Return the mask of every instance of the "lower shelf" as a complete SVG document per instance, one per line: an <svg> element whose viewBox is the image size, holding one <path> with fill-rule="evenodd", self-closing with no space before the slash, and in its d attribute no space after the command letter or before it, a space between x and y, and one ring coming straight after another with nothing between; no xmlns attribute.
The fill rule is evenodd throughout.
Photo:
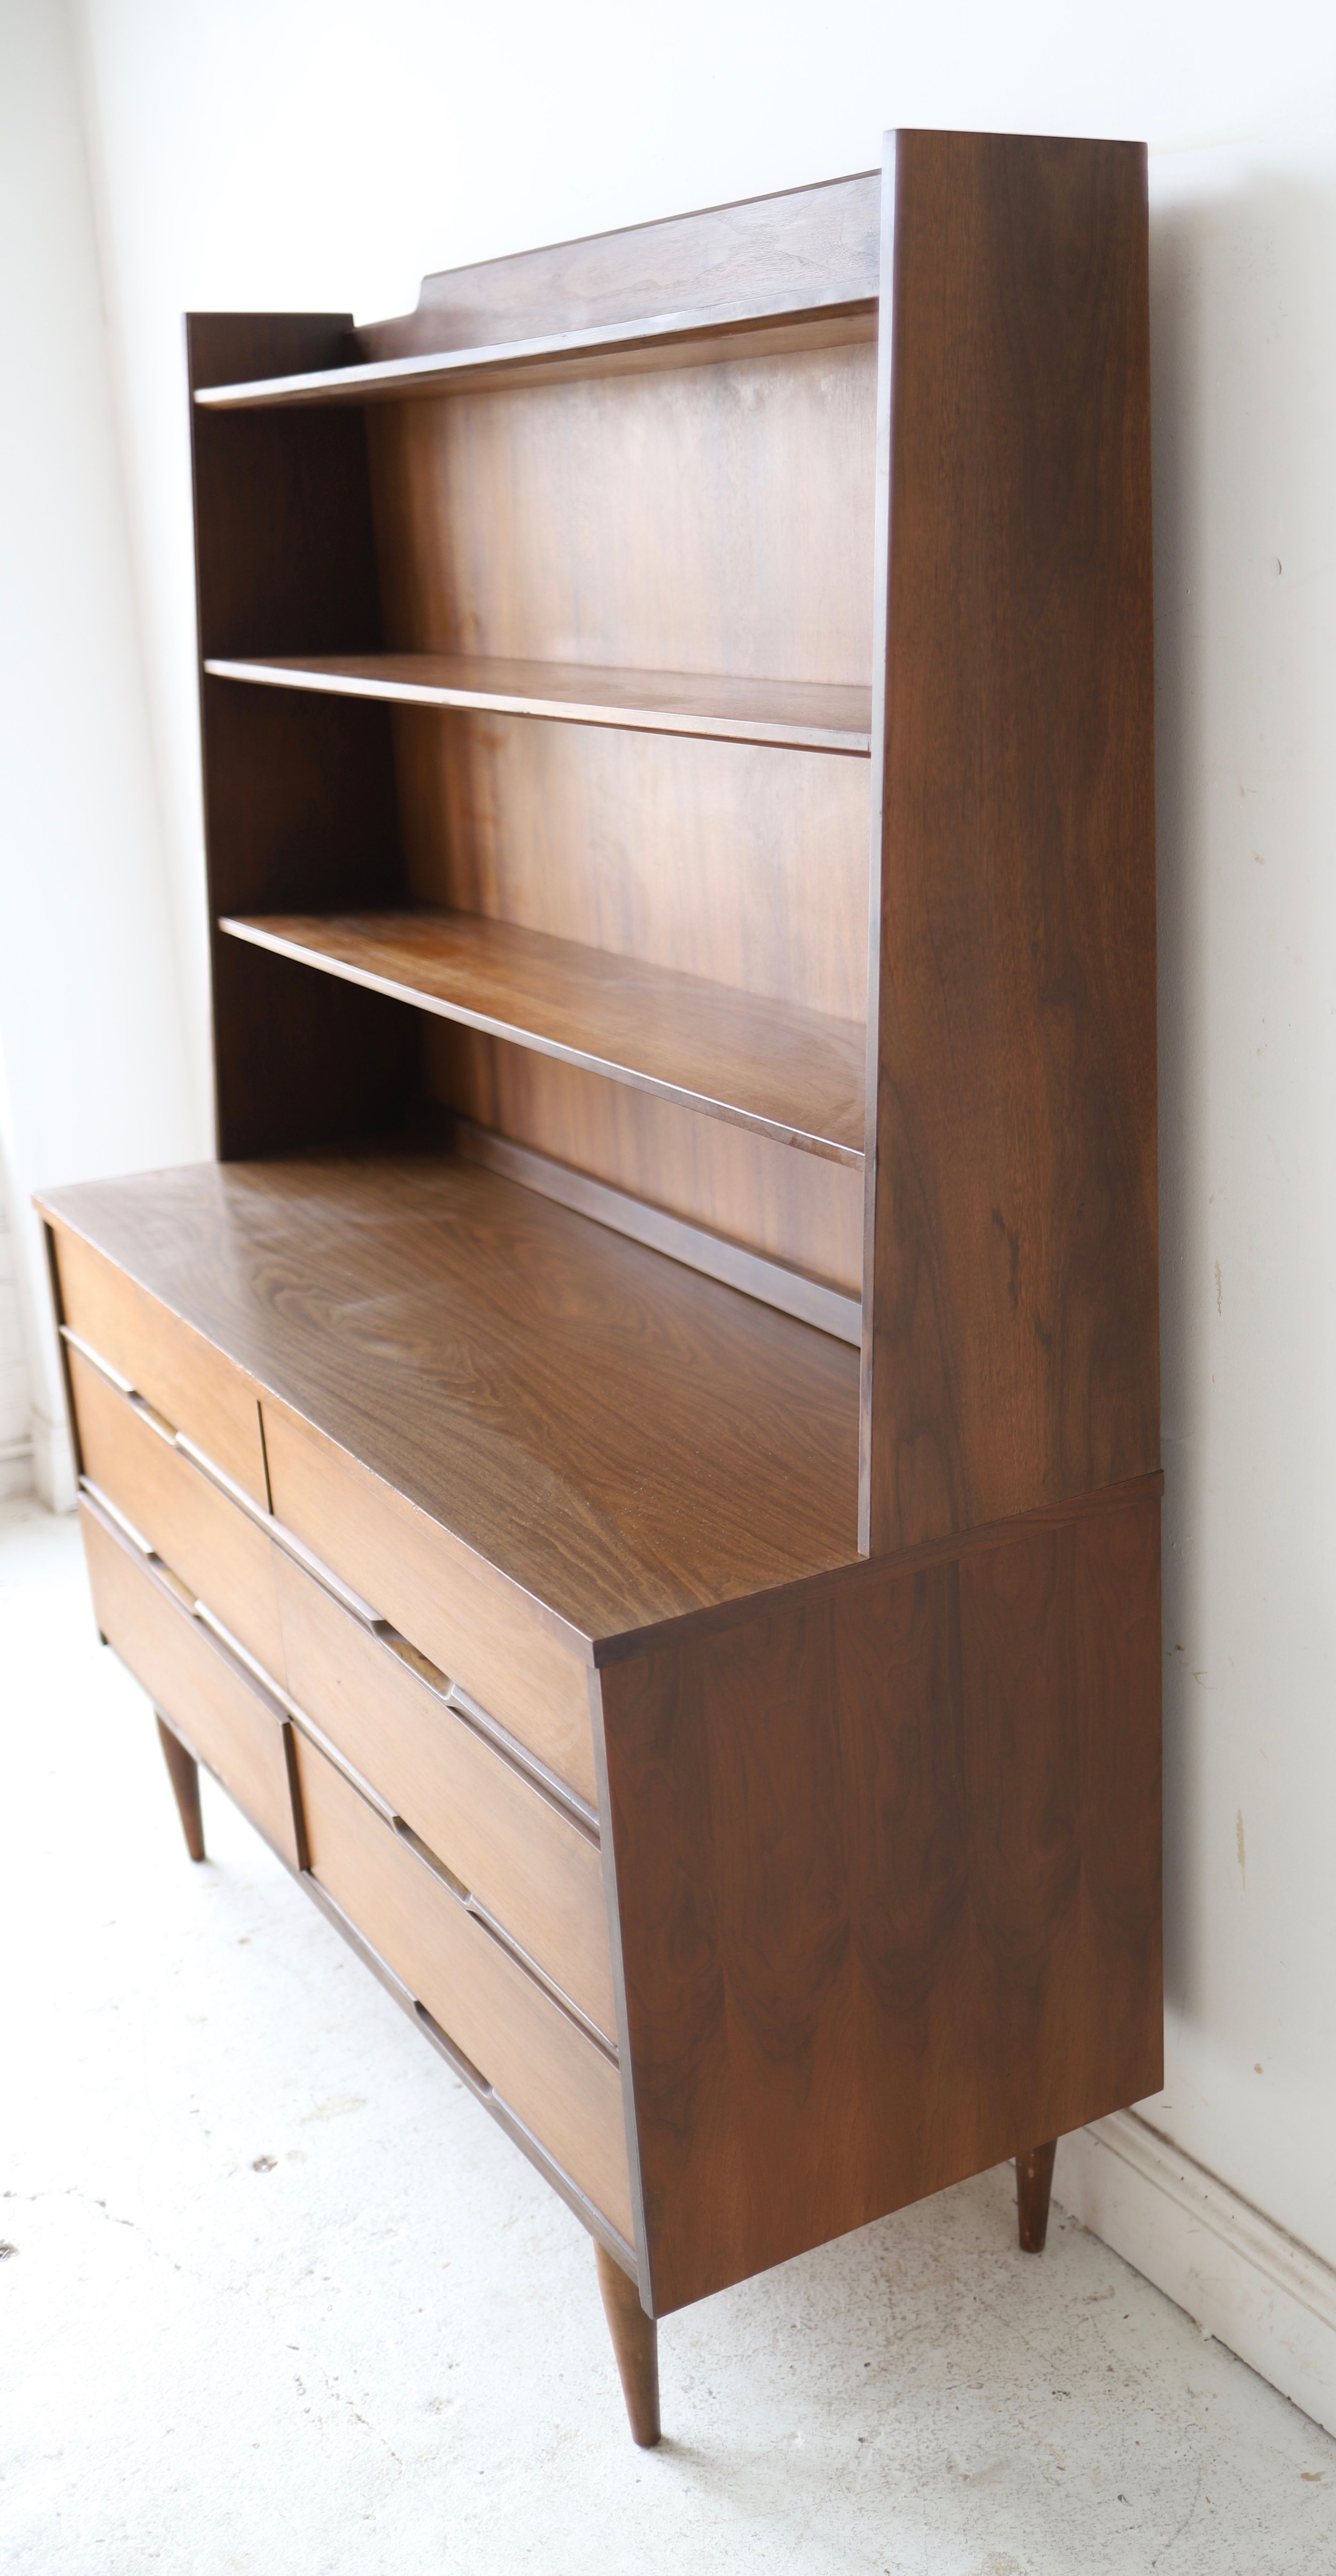
<svg viewBox="0 0 1336 2576"><path fill-rule="evenodd" d="M866 1030L861 1024L482 916L425 907L341 914L223 917L219 928L236 939L470 1027L605 1075L770 1138L858 1168L863 1163Z"/></svg>

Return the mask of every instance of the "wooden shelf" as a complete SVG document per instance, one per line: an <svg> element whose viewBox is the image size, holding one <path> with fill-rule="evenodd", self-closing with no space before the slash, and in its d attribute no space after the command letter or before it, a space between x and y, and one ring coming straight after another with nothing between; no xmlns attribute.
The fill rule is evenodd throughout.
<svg viewBox="0 0 1336 2576"><path fill-rule="evenodd" d="M223 917L222 931L290 959L483 1031L619 1080L839 1163L862 1165L866 1036L861 1024L738 991L707 980L475 915L424 908L326 916Z"/></svg>
<svg viewBox="0 0 1336 2576"><path fill-rule="evenodd" d="M871 697L870 687L602 668L539 661L413 653L367 656L304 656L206 660L205 670L218 678L415 705L506 713L536 718L863 756L870 753Z"/></svg>
<svg viewBox="0 0 1336 2576"><path fill-rule="evenodd" d="M55 1192L48 1207L255 1379L517 1582L584 1638L596 1641L856 1561L858 1355L843 1344L477 1165L437 1154L373 1150L252 1163L204 1164Z"/></svg>
<svg viewBox="0 0 1336 2576"><path fill-rule="evenodd" d="M357 403L436 396L502 384L517 386L583 376L710 363L732 356L776 354L876 338L876 297L851 297L844 287L827 296L768 294L761 300L743 297L696 311L681 311L489 345L402 356L337 368L196 388L195 404L216 411Z"/></svg>

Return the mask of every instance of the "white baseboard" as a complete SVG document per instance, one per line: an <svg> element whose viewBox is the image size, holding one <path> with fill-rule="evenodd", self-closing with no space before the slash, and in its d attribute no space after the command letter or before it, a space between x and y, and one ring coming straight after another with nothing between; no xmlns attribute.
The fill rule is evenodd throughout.
<svg viewBox="0 0 1336 2576"><path fill-rule="evenodd" d="M53 1419L34 1406L31 1417L32 1482L40 1499L52 1512L73 1512L77 1501L77 1484L72 1445L68 1428L63 1418Z"/></svg>
<svg viewBox="0 0 1336 2576"><path fill-rule="evenodd" d="M1060 2141L1053 2193L1065 2208L1308 2415L1336 2435L1336 2272L1131 2112L1120 2112Z"/></svg>

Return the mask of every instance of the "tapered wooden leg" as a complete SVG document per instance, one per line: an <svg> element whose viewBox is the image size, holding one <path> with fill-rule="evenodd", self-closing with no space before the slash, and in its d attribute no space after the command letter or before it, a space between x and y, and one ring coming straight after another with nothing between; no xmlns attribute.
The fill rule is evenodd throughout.
<svg viewBox="0 0 1336 2576"><path fill-rule="evenodd" d="M190 1858L197 1863L206 1858L200 1803L198 1766L159 1712L155 1712L160 1740L176 1800Z"/></svg>
<svg viewBox="0 0 1336 2576"><path fill-rule="evenodd" d="M639 2447L653 2447L660 2439L657 2327L642 2309L637 2288L618 2263L596 2243L595 2254L600 2289L620 2375L633 2439Z"/></svg>
<svg viewBox="0 0 1336 2576"><path fill-rule="evenodd" d="M1057 2141L1049 2141L1016 2158L1018 2230L1021 2250L1041 2254L1045 2246Z"/></svg>

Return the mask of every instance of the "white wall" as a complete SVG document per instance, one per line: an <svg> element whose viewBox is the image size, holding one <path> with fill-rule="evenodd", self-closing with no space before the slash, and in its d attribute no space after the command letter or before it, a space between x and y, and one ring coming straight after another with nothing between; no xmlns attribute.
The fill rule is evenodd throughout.
<svg viewBox="0 0 1336 2576"><path fill-rule="evenodd" d="M9 1210L10 1192L4 1165L0 1159L0 1500L32 1490L33 1478L31 1423L32 1397L23 1310L20 1301L15 1240Z"/></svg>
<svg viewBox="0 0 1336 2576"><path fill-rule="evenodd" d="M189 1090L178 973L165 902L165 874L72 40L61 0L0 0L0 309L4 317L0 435L0 772L5 786L0 851L0 1168L7 1170L33 1398L32 1429L38 1486L50 1502L73 1502L63 1400L39 1230L28 1202L32 1189L152 1162L177 1162L205 1149L204 1103Z"/></svg>
<svg viewBox="0 0 1336 2576"><path fill-rule="evenodd" d="M194 306L350 306L362 317L410 304L420 270L869 165L895 122L1148 136L1152 157L1161 778L1170 2082L1149 2120L1281 2230L1336 2265L1336 1872L1328 1856L1336 1810L1333 1178L1336 904L1336 12L1291 1L1151 0L1083 12L1046 0L920 2L683 0L471 11L399 0L85 0L78 23L157 744L174 925L196 1086L179 1124L200 1130L205 1012L186 437L179 312ZM86 858L151 949L154 1004L110 1080L182 1098L158 879L108 802ZM83 1008L64 1017L65 1065L88 1073L94 1052ZM107 1146L97 1101L67 1162L93 1169ZM141 818L149 803L139 748L122 794ZM111 494L79 544L110 543ZM1150 2231L1126 2248L1166 2277ZM51 906L33 912L32 940L46 955ZM65 987L59 958L43 989L50 1010ZM35 307L25 336L48 346Z"/></svg>

